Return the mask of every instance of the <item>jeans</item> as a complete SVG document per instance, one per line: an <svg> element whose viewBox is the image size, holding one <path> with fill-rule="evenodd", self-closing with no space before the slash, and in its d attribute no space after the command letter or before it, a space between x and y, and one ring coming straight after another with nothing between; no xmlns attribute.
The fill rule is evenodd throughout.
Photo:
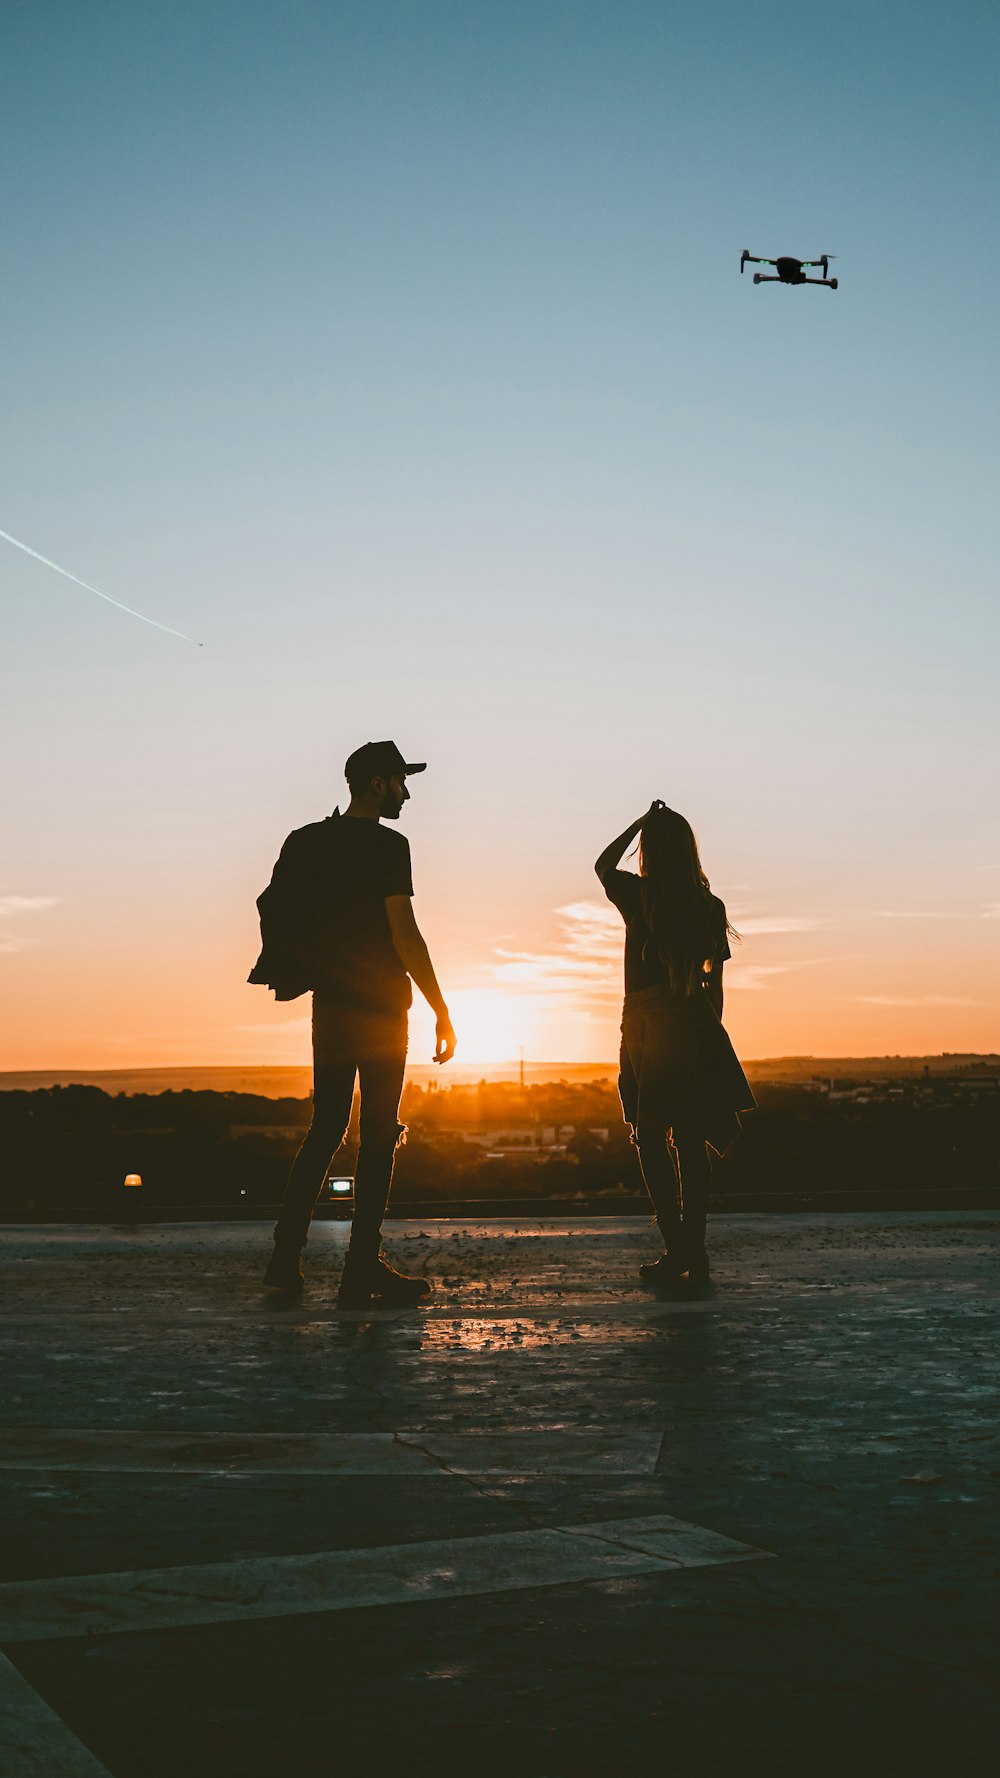
<svg viewBox="0 0 1000 1778"><path fill-rule="evenodd" d="M274 1232L275 1243L298 1250L306 1243L312 1214L332 1158L343 1142L349 1124L356 1078L360 1078L360 1144L355 1181L355 1205L350 1244L354 1256L367 1259L378 1255L382 1222L389 1197L396 1148L406 1129L397 1119L407 1052L407 1009L390 1012L348 1008L317 993L313 997L312 1025L314 1062L313 1120L292 1166Z"/></svg>

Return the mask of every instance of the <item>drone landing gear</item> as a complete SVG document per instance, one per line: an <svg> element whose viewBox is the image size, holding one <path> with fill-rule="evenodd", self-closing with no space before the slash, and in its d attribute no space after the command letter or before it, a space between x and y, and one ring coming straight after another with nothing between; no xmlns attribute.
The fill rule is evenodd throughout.
<svg viewBox="0 0 1000 1778"><path fill-rule="evenodd" d="M819 285L835 290L839 287L837 278L829 279L815 279L804 276L791 277L772 274L766 274L754 273L753 282L756 286L762 282L781 282L787 284L810 284Z"/></svg>

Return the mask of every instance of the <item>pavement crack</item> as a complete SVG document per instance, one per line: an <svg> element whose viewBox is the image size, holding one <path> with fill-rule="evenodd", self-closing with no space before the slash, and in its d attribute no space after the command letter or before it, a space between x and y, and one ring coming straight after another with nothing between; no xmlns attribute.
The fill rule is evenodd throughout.
<svg viewBox="0 0 1000 1778"><path fill-rule="evenodd" d="M498 1494L472 1476L450 1465L437 1453L415 1436L403 1433L387 1424L386 1419L390 1411L387 1395L360 1369L374 1353L377 1343L379 1330L373 1326L364 1330L362 1342L357 1350L354 1364L349 1367L350 1374L357 1385L377 1402L378 1414L374 1421L376 1429L390 1435L394 1443L403 1448L417 1451L435 1465L439 1472L452 1478L468 1488L481 1499L509 1506L529 1529L543 1528L533 1514L519 1502Z"/></svg>
<svg viewBox="0 0 1000 1778"><path fill-rule="evenodd" d="M509 1506L531 1530L544 1528L526 1507L517 1501L508 1499L492 1490L477 1478L448 1464L438 1453L412 1435L392 1431L393 1442L406 1449L414 1450L425 1456L444 1474L467 1486L481 1499Z"/></svg>
<svg viewBox="0 0 1000 1778"><path fill-rule="evenodd" d="M583 1528L551 1527L558 1535L571 1538L584 1538L601 1543L631 1555L639 1555L646 1559L651 1559L672 1570L685 1566L678 1559L656 1554L641 1546L633 1545L621 1539L602 1534L595 1529Z"/></svg>

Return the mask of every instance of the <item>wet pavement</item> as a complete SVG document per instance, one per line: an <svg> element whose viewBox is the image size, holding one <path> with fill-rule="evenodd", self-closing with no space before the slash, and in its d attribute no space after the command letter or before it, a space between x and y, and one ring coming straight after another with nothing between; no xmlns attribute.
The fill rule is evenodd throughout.
<svg viewBox="0 0 1000 1778"><path fill-rule="evenodd" d="M427 1308L344 1315L334 1305L346 1224L315 1227L302 1300L289 1303L259 1285L269 1232L259 1223L2 1230L5 1404L0 1449L5 1555L0 1597L0 1704L6 1708L3 1778L161 1778L406 1769L559 1778L677 1760L700 1773L889 1774L995 1770L998 1668L993 1624L998 1577L997 1213L717 1216L712 1225L713 1285L654 1295L638 1285L636 1265L657 1252L649 1227L638 1219L386 1225L390 1257L434 1282Z"/></svg>

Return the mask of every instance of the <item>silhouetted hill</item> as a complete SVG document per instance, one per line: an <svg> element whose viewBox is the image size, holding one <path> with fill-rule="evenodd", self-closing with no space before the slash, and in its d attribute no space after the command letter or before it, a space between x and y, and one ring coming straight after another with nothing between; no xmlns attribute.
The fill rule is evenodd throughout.
<svg viewBox="0 0 1000 1778"><path fill-rule="evenodd" d="M137 1202L125 1176L140 1174L143 1211L204 1206L234 1214L276 1204L310 1117L310 1101L302 1091L285 1096L189 1089L109 1094L96 1085L79 1084L0 1090L0 1213L15 1221L22 1213L70 1217L117 1210ZM951 1057L947 1068L900 1070L863 1081L857 1061L818 1071L812 1059L801 1076L754 1083L760 1109L747 1118L743 1137L715 1167L715 1193L731 1201L829 1193L932 1193L942 1201L1000 1187L1000 1069ZM407 1081L400 1112L410 1131L397 1163L393 1202L455 1205L476 1201L640 1198L641 1181L613 1079L581 1067L582 1080L462 1082ZM357 1126L353 1119L335 1170L353 1174L357 1153Z"/></svg>
<svg viewBox="0 0 1000 1778"><path fill-rule="evenodd" d="M230 1066L226 1065L102 1070L69 1067L44 1070L0 1071L0 1091L30 1090L75 1084L95 1086L110 1094L154 1094L169 1091L213 1091L223 1093L248 1093L272 1099L309 1096L311 1089L310 1066ZM745 1060L746 1073L753 1081L804 1081L814 1077L849 1076L862 1080L884 1079L927 1071L937 1075L972 1068L1000 1070L1000 1054L945 1054L928 1056L832 1057L798 1056ZM452 1062L444 1070L429 1064L412 1064L407 1071L408 1081L425 1087L432 1082L441 1087L518 1079L520 1064L516 1061L488 1064ZM524 1083L533 1085L562 1080L572 1083L617 1078L617 1059L591 1062L525 1062Z"/></svg>

